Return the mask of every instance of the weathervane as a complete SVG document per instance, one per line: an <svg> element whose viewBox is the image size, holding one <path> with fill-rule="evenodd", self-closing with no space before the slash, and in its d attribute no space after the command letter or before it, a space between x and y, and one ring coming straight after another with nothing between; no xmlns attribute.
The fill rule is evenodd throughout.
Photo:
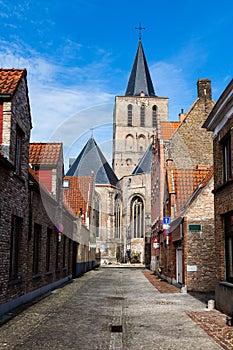
<svg viewBox="0 0 233 350"><path fill-rule="evenodd" d="M141 23L139 23L139 27L135 27L135 30L136 28L139 32L139 39L141 42L142 36L142 30L143 30L147 29L143 27L142 28Z"/></svg>

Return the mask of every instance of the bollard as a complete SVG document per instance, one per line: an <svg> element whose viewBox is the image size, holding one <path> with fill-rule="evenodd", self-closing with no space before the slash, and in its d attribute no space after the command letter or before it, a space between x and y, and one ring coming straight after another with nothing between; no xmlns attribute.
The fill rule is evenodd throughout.
<svg viewBox="0 0 233 350"><path fill-rule="evenodd" d="M215 300L208 300L208 310L212 310L215 309Z"/></svg>

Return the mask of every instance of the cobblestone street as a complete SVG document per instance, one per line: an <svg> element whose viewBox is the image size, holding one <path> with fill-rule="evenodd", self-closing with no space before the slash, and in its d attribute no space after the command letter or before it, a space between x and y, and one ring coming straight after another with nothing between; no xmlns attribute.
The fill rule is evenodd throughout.
<svg viewBox="0 0 233 350"><path fill-rule="evenodd" d="M0 349L13 350L45 350L49 349L90 350L126 349L131 350L173 350L180 349L201 350L233 349L231 327L226 327L224 315L215 310L209 312L204 303L188 294L182 294L179 289L159 280L150 271L139 268L130 267L126 268L114 268L110 267L89 272L62 288L55 290L47 297L35 303L2 325L0 331Z"/></svg>

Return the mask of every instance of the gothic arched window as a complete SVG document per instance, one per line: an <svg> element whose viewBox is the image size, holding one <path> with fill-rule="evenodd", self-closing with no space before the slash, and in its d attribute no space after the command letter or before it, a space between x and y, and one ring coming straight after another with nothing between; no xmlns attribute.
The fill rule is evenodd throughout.
<svg viewBox="0 0 233 350"><path fill-rule="evenodd" d="M129 134L126 136L126 150L128 151L132 151L133 149L134 142L134 138L133 135Z"/></svg>
<svg viewBox="0 0 233 350"><path fill-rule="evenodd" d="M140 109L140 126L143 127L145 126L145 105L143 104Z"/></svg>
<svg viewBox="0 0 233 350"><path fill-rule="evenodd" d="M143 238L144 234L144 207L142 198L138 196L136 196L132 199L131 206L131 215L132 233L133 237L131 238Z"/></svg>
<svg viewBox="0 0 233 350"><path fill-rule="evenodd" d="M156 127L157 113L157 107L155 104L152 109L152 127L155 128Z"/></svg>
<svg viewBox="0 0 233 350"><path fill-rule="evenodd" d="M128 106L128 126L132 126L132 111L133 107L130 103Z"/></svg>
<svg viewBox="0 0 233 350"><path fill-rule="evenodd" d="M146 139L145 135L141 134L138 136L138 151L143 152L145 151L146 147Z"/></svg>
<svg viewBox="0 0 233 350"><path fill-rule="evenodd" d="M116 196L115 199L114 207L115 223L115 238L120 238L121 236L121 202L119 196Z"/></svg>
<svg viewBox="0 0 233 350"><path fill-rule="evenodd" d="M96 231L96 237L99 237L100 233L99 231L100 225L100 209L101 201L99 195L96 195L94 199L93 216L93 222L95 226Z"/></svg>

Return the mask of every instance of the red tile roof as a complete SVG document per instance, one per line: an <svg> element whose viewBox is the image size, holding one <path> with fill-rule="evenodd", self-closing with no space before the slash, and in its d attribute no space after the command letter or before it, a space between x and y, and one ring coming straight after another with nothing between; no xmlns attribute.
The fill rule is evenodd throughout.
<svg viewBox="0 0 233 350"><path fill-rule="evenodd" d="M88 216L90 216L90 208L94 182L94 175L91 176L82 176L78 177L72 176L65 176L64 179L69 181L69 187L64 189L64 201L65 205L69 207L74 215L80 216L80 207L82 210L82 215L83 213L82 219L83 223L86 223L86 215L88 211Z"/></svg>
<svg viewBox="0 0 233 350"><path fill-rule="evenodd" d="M40 188L42 190L48 195L51 196L51 194L48 189L46 185L44 184L43 180L41 180L34 170L29 166L28 167L29 176L31 176L31 178Z"/></svg>
<svg viewBox="0 0 233 350"><path fill-rule="evenodd" d="M167 140L171 139L171 138L180 125L182 123L180 122L161 122L161 133L162 139Z"/></svg>
<svg viewBox="0 0 233 350"><path fill-rule="evenodd" d="M26 69L13 69L15 68L10 69L6 69L0 68L0 93L3 94L8 94L13 95L22 77L22 76L26 76L27 72L26 73Z"/></svg>
<svg viewBox="0 0 233 350"><path fill-rule="evenodd" d="M60 155L61 155L62 147L62 143L32 143L30 144L29 157L29 163L33 164L34 165L39 165L43 164L48 165L55 165L58 163Z"/></svg>
<svg viewBox="0 0 233 350"><path fill-rule="evenodd" d="M185 205L190 197L201 183L203 182L203 186L207 185L204 181L208 182L213 174L213 170L211 167L210 169L205 166L198 166L194 169L179 169L173 168L172 170L169 166L167 169L168 187L170 193L174 191L176 200L176 208L178 214L181 210ZM174 184L172 187L172 183Z"/></svg>

